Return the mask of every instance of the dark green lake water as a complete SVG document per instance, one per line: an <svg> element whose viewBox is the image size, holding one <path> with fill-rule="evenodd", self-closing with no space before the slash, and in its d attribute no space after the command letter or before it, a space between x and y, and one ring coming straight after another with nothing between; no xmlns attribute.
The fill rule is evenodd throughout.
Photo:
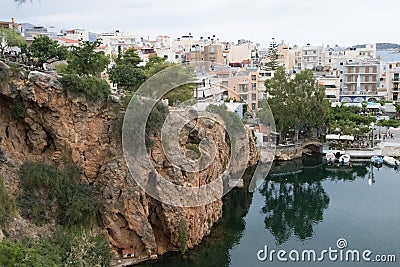
<svg viewBox="0 0 400 267"><path fill-rule="evenodd" d="M279 165L275 164L262 186L253 194L240 190L233 190L224 200L224 214L221 221L204 240L199 246L183 255L176 253L170 253L153 262L147 262L141 266L200 266L204 267L237 266L400 266L400 174L398 170L385 166L375 168L366 163L350 168L335 168L313 162L293 161ZM337 251L338 260L334 261L329 258L327 253L324 254L324 260L319 262L301 261L303 250L315 250L317 260L321 257L321 251L330 248ZM268 253L272 250L284 250L288 253L282 256L289 262L279 262L275 254L272 262L269 258L261 262L257 257L258 251L264 249L267 244ZM348 256L350 262L345 262L347 250L359 250L360 262L354 261ZM392 254L396 256L396 263L379 263L373 260L378 254L393 262ZM289 253L293 250L299 251L299 261L295 262L289 259ZM345 239L348 247L340 249L337 246L337 239ZM362 254L366 249L372 252L365 257L372 262L363 261ZM292 171L296 174L277 175L280 173ZM339 259L341 252L343 260ZM297 254L291 254L294 259Z"/></svg>

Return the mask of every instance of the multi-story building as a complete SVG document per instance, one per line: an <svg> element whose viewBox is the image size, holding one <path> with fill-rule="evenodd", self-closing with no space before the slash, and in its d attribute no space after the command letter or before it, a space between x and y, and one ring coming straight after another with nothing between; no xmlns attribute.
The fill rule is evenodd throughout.
<svg viewBox="0 0 400 267"><path fill-rule="evenodd" d="M360 47L351 47L344 50L344 56L346 60L351 60L349 59L356 60L358 59L361 60L376 59L376 45L374 44L367 44L367 45Z"/></svg>
<svg viewBox="0 0 400 267"><path fill-rule="evenodd" d="M316 78L316 79L320 85L325 87L325 90L326 98L332 102L338 102L340 98L340 78L335 76L321 76Z"/></svg>
<svg viewBox="0 0 400 267"><path fill-rule="evenodd" d="M243 41L240 41L236 44L230 44L228 48L229 52L227 56L227 60L228 64L233 64L237 63L240 64L243 62L251 60L252 52L252 44L250 41L246 42L242 40Z"/></svg>
<svg viewBox="0 0 400 267"><path fill-rule="evenodd" d="M380 62L376 60L362 61L358 61L348 60L344 65L344 71L340 74L341 84L341 91L340 100L343 102L359 102L371 100L376 100L381 97L385 95L378 92L378 84L380 80L380 76L379 72L380 66Z"/></svg>
<svg viewBox="0 0 400 267"><path fill-rule="evenodd" d="M386 86L388 94L388 99L393 101L395 102L399 102L400 100L399 95L400 91L399 87L400 81L400 62L389 62L388 64L387 62L386 75Z"/></svg>
<svg viewBox="0 0 400 267"><path fill-rule="evenodd" d="M298 50L295 53L295 66L303 70L306 69L315 69L320 68L322 69L325 65L325 58L326 50L324 46L312 46L308 43L307 45L296 49Z"/></svg>
<svg viewBox="0 0 400 267"><path fill-rule="evenodd" d="M275 71L274 70L260 69L258 73L258 83L259 99L266 99L268 98L268 94L265 85L265 81L273 78L274 76Z"/></svg>
<svg viewBox="0 0 400 267"><path fill-rule="evenodd" d="M206 61L210 62L215 65L222 65L224 62L223 50L223 46L220 44L212 44L204 46L204 61Z"/></svg>
<svg viewBox="0 0 400 267"><path fill-rule="evenodd" d="M295 52L289 45L282 43L280 45L279 43L277 47L278 49L278 64L281 65L285 66L286 71L292 71L295 65Z"/></svg>
<svg viewBox="0 0 400 267"><path fill-rule="evenodd" d="M228 84L229 91L228 92L228 98L232 99L241 100L245 101L248 105L253 111L258 108L259 92L259 80L258 82L259 77L258 68L247 67L240 71L234 76L229 79Z"/></svg>
<svg viewBox="0 0 400 267"><path fill-rule="evenodd" d="M48 35L48 31L46 27L44 26L31 26L33 27L25 28L24 31L24 36L25 38L28 42L34 40L35 37L41 36L45 35L46 37Z"/></svg>
<svg viewBox="0 0 400 267"><path fill-rule="evenodd" d="M127 33L121 32L117 30L113 32L103 33L99 36L102 40L102 45L108 46L107 47L107 54L116 55L120 52L119 51L123 52L130 47L137 46L142 46L141 38L138 38L137 36Z"/></svg>
<svg viewBox="0 0 400 267"><path fill-rule="evenodd" d="M64 30L62 31L63 37L69 39L79 41L89 41L93 42L97 40L98 35L90 32L88 30L82 29L70 29L68 30Z"/></svg>
<svg viewBox="0 0 400 267"><path fill-rule="evenodd" d="M372 92L377 93L377 83L379 80L379 75L378 71L379 67L379 62L375 61L376 62L348 62L345 66L346 71L344 74L343 86L343 90L349 92L361 92L370 93Z"/></svg>

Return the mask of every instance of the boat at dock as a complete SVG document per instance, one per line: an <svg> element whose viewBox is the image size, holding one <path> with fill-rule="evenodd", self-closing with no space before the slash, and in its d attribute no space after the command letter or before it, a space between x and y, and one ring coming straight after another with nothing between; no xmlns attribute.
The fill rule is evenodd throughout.
<svg viewBox="0 0 400 267"><path fill-rule="evenodd" d="M384 157L383 158L383 163L384 161L387 165L392 166L400 166L400 161L395 159L394 157L386 156Z"/></svg>
<svg viewBox="0 0 400 267"><path fill-rule="evenodd" d="M375 165L379 165L378 166L383 164L383 158L380 156L372 156L371 159L371 163Z"/></svg>
<svg viewBox="0 0 400 267"><path fill-rule="evenodd" d="M336 157L334 153L330 152L329 152L327 153L326 154L325 158L327 162L328 163L334 163L336 161Z"/></svg>
<svg viewBox="0 0 400 267"><path fill-rule="evenodd" d="M350 159L351 159L350 155L346 154L345 154L339 157L339 163L343 164L344 165L348 165L350 163Z"/></svg>

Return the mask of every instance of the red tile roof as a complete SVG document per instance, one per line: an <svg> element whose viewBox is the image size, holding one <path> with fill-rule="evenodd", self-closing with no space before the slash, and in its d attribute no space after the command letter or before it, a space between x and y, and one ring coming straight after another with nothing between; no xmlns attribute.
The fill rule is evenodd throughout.
<svg viewBox="0 0 400 267"><path fill-rule="evenodd" d="M79 44L81 42L79 41L66 38L58 38L59 41L66 43L75 43Z"/></svg>

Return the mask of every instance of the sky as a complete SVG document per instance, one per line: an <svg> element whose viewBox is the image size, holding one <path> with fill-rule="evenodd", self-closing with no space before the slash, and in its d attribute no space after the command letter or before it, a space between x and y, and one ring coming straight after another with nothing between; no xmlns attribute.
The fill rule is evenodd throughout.
<svg viewBox="0 0 400 267"><path fill-rule="evenodd" d="M397 12L400 8L400 1L396 0L247 0L140 0L112 0L108 1L96 0L28 0L25 4L19 5L13 0L0 0L0 20L10 20L13 16L16 22L27 22L38 25L51 26L61 29L83 28L97 33L108 32L116 30L132 33L141 37L153 39L158 35L167 35L174 38L191 33L195 38L206 37L214 35L222 41L236 41L240 39L247 39L266 47L273 37L279 42L283 40L290 45L305 45L309 43L313 45L336 45L347 46L359 44L382 42L400 43L400 35L397 30L399 21Z"/></svg>

